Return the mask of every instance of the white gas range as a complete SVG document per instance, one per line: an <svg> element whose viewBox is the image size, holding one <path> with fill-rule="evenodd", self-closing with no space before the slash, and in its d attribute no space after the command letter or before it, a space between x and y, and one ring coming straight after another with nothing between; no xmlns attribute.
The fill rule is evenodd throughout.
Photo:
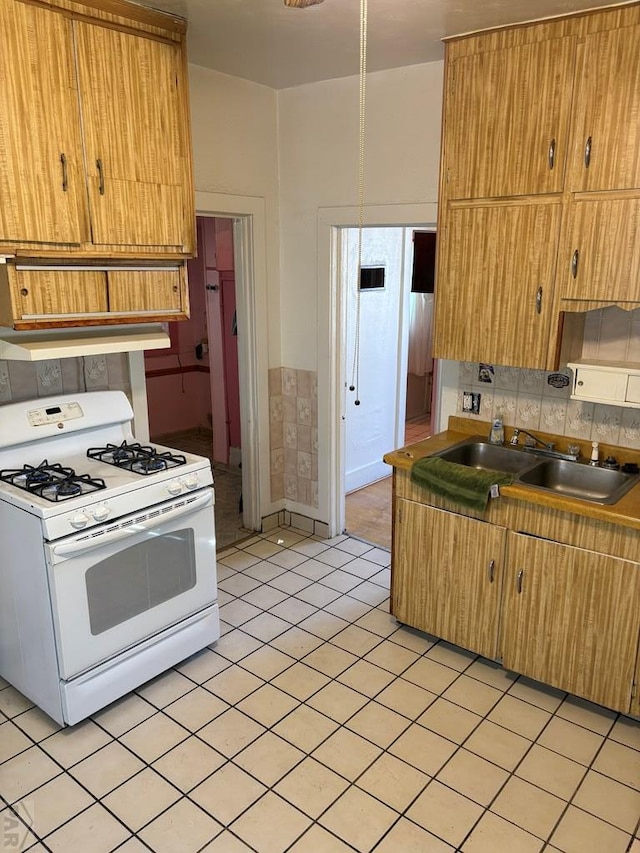
<svg viewBox="0 0 640 853"><path fill-rule="evenodd" d="M117 390L66 395L0 406L0 674L60 723L74 724L219 638L216 574L213 479L209 460L163 447L137 443L131 429L133 414L126 396Z"/></svg>

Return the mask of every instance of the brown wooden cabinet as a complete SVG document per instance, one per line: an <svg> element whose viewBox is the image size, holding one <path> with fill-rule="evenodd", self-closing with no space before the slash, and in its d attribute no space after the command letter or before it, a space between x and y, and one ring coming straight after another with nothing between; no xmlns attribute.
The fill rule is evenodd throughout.
<svg viewBox="0 0 640 853"><path fill-rule="evenodd" d="M398 499L396 509L396 529L392 594L394 615L400 621L491 658L496 658L505 530L499 527L410 501Z"/></svg>
<svg viewBox="0 0 640 853"><path fill-rule="evenodd" d="M502 658L505 667L606 706L625 711L630 710L640 631L640 564L530 536L509 532L507 536L507 556L504 585L504 628L502 640Z"/></svg>
<svg viewBox="0 0 640 853"><path fill-rule="evenodd" d="M629 308L640 306L638 267L640 184L640 63L636 62L640 31L640 4L451 39L446 46L434 348L435 357L527 367L556 369L559 349L560 313L613 305ZM544 256L548 276L542 282L545 309L540 316L528 312L533 284L529 270L510 262L516 255L523 260ZM532 225L533 211L528 217L517 212L529 205L535 210L544 201L558 207L541 228ZM491 330L483 347L475 325ZM535 336L531 346L521 342L522 331ZM495 208L495 215L474 212L477 206ZM514 205L514 214L501 213L504 206ZM503 343L496 343L494 331L501 332Z"/></svg>
<svg viewBox="0 0 640 853"><path fill-rule="evenodd" d="M0 0L0 125L4 129L0 136L0 252L23 255L48 253L59 256L188 256L195 251L195 227L184 34L176 19L116 0L105 11L69 1L59 8L55 0L35 4L14 0Z"/></svg>

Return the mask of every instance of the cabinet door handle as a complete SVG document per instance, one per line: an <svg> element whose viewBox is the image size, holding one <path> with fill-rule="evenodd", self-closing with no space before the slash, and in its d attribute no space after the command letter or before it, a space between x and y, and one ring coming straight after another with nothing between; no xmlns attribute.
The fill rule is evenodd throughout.
<svg viewBox="0 0 640 853"><path fill-rule="evenodd" d="M96 166L98 171L99 179L99 191L100 195L104 195L105 190L103 165L101 159L96 159Z"/></svg>
<svg viewBox="0 0 640 853"><path fill-rule="evenodd" d="M586 141L585 145L584 156L584 162L585 168L589 168L591 158L592 142L592 138L593 137L589 136Z"/></svg>
<svg viewBox="0 0 640 853"><path fill-rule="evenodd" d="M516 590L518 594L521 594L522 590L524 573L524 569L519 569L516 580Z"/></svg>
<svg viewBox="0 0 640 853"><path fill-rule="evenodd" d="M549 170L553 170L555 163L556 142L555 138L550 141L548 152L548 164Z"/></svg>
<svg viewBox="0 0 640 853"><path fill-rule="evenodd" d="M536 313L541 315L542 307L542 303L543 287L538 287L536 295Z"/></svg>
<svg viewBox="0 0 640 853"><path fill-rule="evenodd" d="M67 160L65 154L61 152L60 157L60 161L62 169L62 188L63 192L67 192L68 188L68 179Z"/></svg>
<svg viewBox="0 0 640 853"><path fill-rule="evenodd" d="M489 582L492 583L494 582L495 570L495 560L491 559L488 564L487 569L487 573Z"/></svg>
<svg viewBox="0 0 640 853"><path fill-rule="evenodd" d="M571 264L571 273L573 278L575 279L577 278L579 261L579 251L580 250L576 249L573 254Z"/></svg>

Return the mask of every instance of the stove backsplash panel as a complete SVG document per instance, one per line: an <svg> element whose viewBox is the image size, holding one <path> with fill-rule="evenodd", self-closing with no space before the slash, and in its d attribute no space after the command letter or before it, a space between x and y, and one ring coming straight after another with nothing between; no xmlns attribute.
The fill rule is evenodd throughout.
<svg viewBox="0 0 640 853"><path fill-rule="evenodd" d="M126 353L114 353L106 355L93 355L74 358L54 359L33 362L0 360L0 405L8 403L65 393L105 390L122 390L130 397L130 380Z"/></svg>

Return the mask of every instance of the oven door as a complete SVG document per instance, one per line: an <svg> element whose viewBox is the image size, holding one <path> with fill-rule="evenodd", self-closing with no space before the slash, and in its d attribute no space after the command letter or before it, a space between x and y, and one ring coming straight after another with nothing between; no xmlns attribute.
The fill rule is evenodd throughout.
<svg viewBox="0 0 640 853"><path fill-rule="evenodd" d="M149 508L46 546L60 676L67 680L129 648L210 605L217 600L215 538L212 488Z"/></svg>

